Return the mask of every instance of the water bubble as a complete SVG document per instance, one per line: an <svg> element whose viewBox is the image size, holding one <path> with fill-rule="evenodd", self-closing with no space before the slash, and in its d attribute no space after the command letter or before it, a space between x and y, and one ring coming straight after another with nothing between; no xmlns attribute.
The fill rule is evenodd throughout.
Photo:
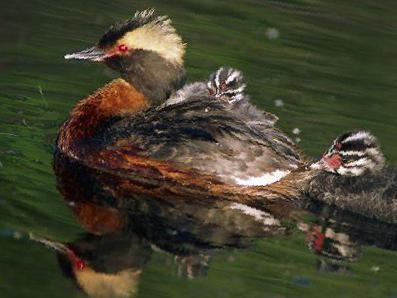
<svg viewBox="0 0 397 298"><path fill-rule="evenodd" d="M283 107L284 105L284 103L282 99L278 99L274 100L274 105L277 107Z"/></svg>
<svg viewBox="0 0 397 298"><path fill-rule="evenodd" d="M17 239L21 239L22 235L20 232L16 231L14 231L13 236L13 238Z"/></svg>
<svg viewBox="0 0 397 298"><path fill-rule="evenodd" d="M22 119L22 123L23 125L28 126L28 124L26 120L24 119Z"/></svg>
<svg viewBox="0 0 397 298"><path fill-rule="evenodd" d="M294 128L292 131L293 134L298 135L302 132L301 131L299 128Z"/></svg>
<svg viewBox="0 0 397 298"><path fill-rule="evenodd" d="M300 286L306 286L310 285L310 281L311 282L309 278L305 276L297 276L293 277L293 283L294 281L295 285Z"/></svg>
<svg viewBox="0 0 397 298"><path fill-rule="evenodd" d="M265 33L268 39L270 40L277 39L280 35L280 33L278 29L274 28L268 28Z"/></svg>

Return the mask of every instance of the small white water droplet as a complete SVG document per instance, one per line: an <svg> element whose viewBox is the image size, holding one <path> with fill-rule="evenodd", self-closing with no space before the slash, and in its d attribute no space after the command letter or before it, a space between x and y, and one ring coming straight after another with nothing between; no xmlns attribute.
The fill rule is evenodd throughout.
<svg viewBox="0 0 397 298"><path fill-rule="evenodd" d="M267 38L270 40L277 39L280 35L280 33L278 29L274 28L268 28L265 33Z"/></svg>
<svg viewBox="0 0 397 298"><path fill-rule="evenodd" d="M293 134L298 135L302 132L301 131L299 128L294 128L292 131Z"/></svg>
<svg viewBox="0 0 397 298"><path fill-rule="evenodd" d="M274 105L277 107L283 107L284 105L284 103L282 99L278 99L274 100Z"/></svg>

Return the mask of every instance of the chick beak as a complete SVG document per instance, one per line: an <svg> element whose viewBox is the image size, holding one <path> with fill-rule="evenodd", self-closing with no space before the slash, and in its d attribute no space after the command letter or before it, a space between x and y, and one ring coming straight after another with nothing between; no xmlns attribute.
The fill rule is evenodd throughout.
<svg viewBox="0 0 397 298"><path fill-rule="evenodd" d="M82 51L70 54L65 55L64 58L67 59L71 59L86 60L95 61L99 62L104 60L106 56L105 52L97 47L93 47L89 48Z"/></svg>
<svg viewBox="0 0 397 298"><path fill-rule="evenodd" d="M323 159L320 160L311 164L310 167L312 169L321 170L325 169L325 165L326 166L323 160Z"/></svg>
<svg viewBox="0 0 397 298"><path fill-rule="evenodd" d="M340 156L335 154L336 155L328 156L326 155L321 158L318 162L311 164L310 168L320 170L325 170L331 172L336 173L338 168L342 165L342 160Z"/></svg>

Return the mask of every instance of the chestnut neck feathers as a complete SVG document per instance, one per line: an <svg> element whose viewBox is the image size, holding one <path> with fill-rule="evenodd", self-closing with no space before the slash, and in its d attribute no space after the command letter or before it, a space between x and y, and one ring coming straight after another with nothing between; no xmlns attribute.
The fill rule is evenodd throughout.
<svg viewBox="0 0 397 298"><path fill-rule="evenodd" d="M144 95L139 92L121 78L113 81L78 103L71 113L70 119L63 124L58 133L57 144L58 148L63 152L75 158L80 158L86 154L91 154L85 150L90 150L90 145L95 139L95 135L108 124L113 120L126 115L130 115L146 109L149 105L147 100Z"/></svg>

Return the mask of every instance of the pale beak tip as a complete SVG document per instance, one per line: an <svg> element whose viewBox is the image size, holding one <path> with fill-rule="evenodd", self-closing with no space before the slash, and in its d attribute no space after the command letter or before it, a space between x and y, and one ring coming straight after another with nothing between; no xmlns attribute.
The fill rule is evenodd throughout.
<svg viewBox="0 0 397 298"><path fill-rule="evenodd" d="M103 50L100 49L96 47L92 47L82 51L70 54L66 54L63 58L67 60L71 59L82 60L99 61L97 62L103 61L106 56Z"/></svg>
<svg viewBox="0 0 397 298"><path fill-rule="evenodd" d="M310 165L310 168L316 170L320 170L324 169L324 164L322 159Z"/></svg>

